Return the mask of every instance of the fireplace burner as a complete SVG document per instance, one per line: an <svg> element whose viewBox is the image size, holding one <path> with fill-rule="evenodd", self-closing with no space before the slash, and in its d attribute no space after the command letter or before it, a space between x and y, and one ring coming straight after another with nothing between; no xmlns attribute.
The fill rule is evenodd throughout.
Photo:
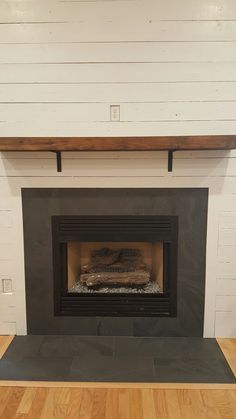
<svg viewBox="0 0 236 419"><path fill-rule="evenodd" d="M53 247L54 287L54 303L55 315L67 316L176 316L177 302L177 257L178 217L174 216L52 216Z"/></svg>

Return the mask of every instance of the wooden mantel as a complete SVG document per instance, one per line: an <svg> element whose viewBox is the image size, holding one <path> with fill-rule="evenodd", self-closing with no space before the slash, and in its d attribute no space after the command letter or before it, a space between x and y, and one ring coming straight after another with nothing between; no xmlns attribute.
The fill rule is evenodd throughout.
<svg viewBox="0 0 236 419"><path fill-rule="evenodd" d="M221 135L219 136L157 136L123 137L0 137L0 151L87 151L143 151L166 150L170 151L183 150L225 150L236 149L236 135Z"/></svg>
<svg viewBox="0 0 236 419"><path fill-rule="evenodd" d="M236 136L224 136L157 136L123 137L0 137L0 151L50 151L56 153L57 165L57 171L62 172L62 165L61 152L70 151L151 151L164 150L168 151L168 171L172 173L173 161L173 152L180 150L225 150L236 149Z"/></svg>

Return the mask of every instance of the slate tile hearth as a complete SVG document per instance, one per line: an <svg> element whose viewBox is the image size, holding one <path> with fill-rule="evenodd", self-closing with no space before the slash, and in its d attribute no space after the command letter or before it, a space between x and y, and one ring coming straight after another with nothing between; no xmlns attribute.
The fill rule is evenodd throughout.
<svg viewBox="0 0 236 419"><path fill-rule="evenodd" d="M114 337L79 337L75 335L70 336L66 335L60 335L58 336L49 336L45 337L40 348L40 357L51 357L53 352L55 357L68 357L72 358L76 356L87 356L91 357L102 356L112 356L114 352Z"/></svg>
<svg viewBox="0 0 236 419"><path fill-rule="evenodd" d="M61 381L128 382L155 382L236 383L236 380L220 348L215 339L191 338L163 338L115 337L105 336L94 337L70 335L40 335L30 335L22 337L15 337L12 343L0 361L0 380Z"/></svg>
<svg viewBox="0 0 236 419"><path fill-rule="evenodd" d="M69 376L69 380L74 381L78 381L78 376L80 381L94 381L117 382L155 382L156 380L153 359L150 357L144 357L134 354L131 356L122 356L118 357L114 356L110 356L105 358L100 356L93 357L85 356L80 357L78 356L73 359Z"/></svg>

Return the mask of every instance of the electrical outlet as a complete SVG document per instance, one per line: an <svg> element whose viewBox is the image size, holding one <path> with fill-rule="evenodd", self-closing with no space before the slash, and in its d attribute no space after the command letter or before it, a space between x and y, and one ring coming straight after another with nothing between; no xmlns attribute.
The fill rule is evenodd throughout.
<svg viewBox="0 0 236 419"><path fill-rule="evenodd" d="M111 121L115 122L120 121L120 105L110 105L110 121Z"/></svg>
<svg viewBox="0 0 236 419"><path fill-rule="evenodd" d="M2 279L2 287L3 293L12 293L12 280L7 278L3 278L5 279Z"/></svg>

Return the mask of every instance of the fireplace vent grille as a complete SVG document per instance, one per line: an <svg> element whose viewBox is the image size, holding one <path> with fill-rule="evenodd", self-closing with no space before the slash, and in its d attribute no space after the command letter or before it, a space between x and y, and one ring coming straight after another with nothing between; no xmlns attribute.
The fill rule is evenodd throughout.
<svg viewBox="0 0 236 419"><path fill-rule="evenodd" d="M159 235L164 238L169 237L173 232L175 225L173 218L163 216L133 217L125 216L121 217L111 216L99 216L95 218L93 217L77 217L70 216L64 217L62 221L61 217L54 217L56 224L57 222L58 233L62 240L66 238L68 241L68 235L71 240L74 238L78 239L78 235L82 240L85 235L87 240L91 231L93 232L93 240L95 239L94 235L98 235L100 241L100 234L111 235L113 240L125 240L123 236L127 235L127 230L136 236L136 239L141 238L144 236L153 237Z"/></svg>

